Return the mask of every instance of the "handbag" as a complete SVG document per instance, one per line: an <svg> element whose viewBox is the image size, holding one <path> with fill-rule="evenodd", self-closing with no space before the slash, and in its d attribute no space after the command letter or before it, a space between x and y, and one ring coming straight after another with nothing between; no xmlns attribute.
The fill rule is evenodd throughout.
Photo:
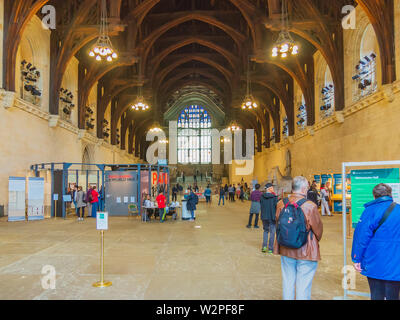
<svg viewBox="0 0 400 320"><path fill-rule="evenodd" d="M379 223L377 227L374 231L373 234L374 234L374 236L377 231L389 217L393 211L396 206L396 204L394 201L385 212L384 216L382 218Z"/></svg>

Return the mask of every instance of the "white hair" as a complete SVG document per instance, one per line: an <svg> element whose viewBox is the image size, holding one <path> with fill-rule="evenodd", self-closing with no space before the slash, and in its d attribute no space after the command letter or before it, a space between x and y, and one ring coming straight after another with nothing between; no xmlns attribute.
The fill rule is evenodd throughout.
<svg viewBox="0 0 400 320"><path fill-rule="evenodd" d="M301 176L298 176L294 178L292 182L292 192L298 192L306 188L308 188L308 181L305 177Z"/></svg>

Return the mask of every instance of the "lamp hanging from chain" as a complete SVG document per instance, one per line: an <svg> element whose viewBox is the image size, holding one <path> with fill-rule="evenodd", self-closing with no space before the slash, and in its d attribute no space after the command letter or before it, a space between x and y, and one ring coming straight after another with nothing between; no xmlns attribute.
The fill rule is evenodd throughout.
<svg viewBox="0 0 400 320"><path fill-rule="evenodd" d="M272 50L272 56L275 57L281 56L281 58L286 58L289 54L294 55L298 54L299 47L293 39L289 31L289 22L288 13L287 0L282 0L282 14L281 18L282 28L278 37Z"/></svg>
<svg viewBox="0 0 400 320"><path fill-rule="evenodd" d="M249 109L248 110L256 109L258 106L258 105L251 93L251 89L250 70L250 61L248 61L247 80L247 90L246 95L241 107L242 107L243 110Z"/></svg>
<svg viewBox="0 0 400 320"><path fill-rule="evenodd" d="M114 51L109 34L107 14L107 5L106 0L101 0L101 15L100 30L99 37L95 45L89 53L89 57L95 57L96 61L101 61L104 59L109 62L112 62L113 60L118 58L118 54Z"/></svg>
<svg viewBox="0 0 400 320"><path fill-rule="evenodd" d="M240 126L234 122L232 122L230 126L228 128L229 131L233 131L232 132L241 130Z"/></svg>
<svg viewBox="0 0 400 320"><path fill-rule="evenodd" d="M132 107L133 110L140 111L138 110L143 111L148 110L149 108L148 104L146 103L142 93L142 79L141 64L140 60L138 61L139 65L139 78L138 95L133 106Z"/></svg>
<svg viewBox="0 0 400 320"><path fill-rule="evenodd" d="M155 122L152 127L149 131L153 133L156 133L164 131L161 128L160 124L157 122Z"/></svg>

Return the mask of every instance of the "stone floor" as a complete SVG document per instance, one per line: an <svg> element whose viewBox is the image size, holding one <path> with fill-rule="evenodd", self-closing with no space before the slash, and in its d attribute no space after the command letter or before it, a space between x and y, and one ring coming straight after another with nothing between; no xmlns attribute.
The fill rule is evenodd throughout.
<svg viewBox="0 0 400 320"><path fill-rule="evenodd" d="M110 221L110 230L106 232L105 245L105 263L106 279L114 282L110 288L93 288L91 284L99 280L99 258L100 238L93 218L79 223L74 218L28 222L7 222L6 218L0 219L0 299L168 299L172 300L187 299L281 299L281 282L280 257L261 254L262 229L245 229L248 217L249 203L229 203L224 207L218 207L215 202L207 209L205 204L200 204L195 223L182 221L159 223L143 223L133 218L112 217ZM341 215L332 218L324 217L324 236L321 245L322 258L313 285L312 298L328 300L344 294L341 286L342 254ZM42 268L47 265L54 266L56 271L56 290L43 290L42 285ZM367 281L357 274L357 291L368 292Z"/></svg>

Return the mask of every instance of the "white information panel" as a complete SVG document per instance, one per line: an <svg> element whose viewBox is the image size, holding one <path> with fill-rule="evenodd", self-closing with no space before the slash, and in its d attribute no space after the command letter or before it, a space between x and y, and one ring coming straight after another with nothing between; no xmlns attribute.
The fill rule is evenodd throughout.
<svg viewBox="0 0 400 320"><path fill-rule="evenodd" d="M8 221L25 221L25 201L26 179L23 177L9 177L9 196L8 217Z"/></svg>
<svg viewBox="0 0 400 320"><path fill-rule="evenodd" d="M96 218L97 226L97 230L108 230L108 212L97 212Z"/></svg>
<svg viewBox="0 0 400 320"><path fill-rule="evenodd" d="M28 220L44 220L44 185L45 183L44 178L29 177L28 180Z"/></svg>

